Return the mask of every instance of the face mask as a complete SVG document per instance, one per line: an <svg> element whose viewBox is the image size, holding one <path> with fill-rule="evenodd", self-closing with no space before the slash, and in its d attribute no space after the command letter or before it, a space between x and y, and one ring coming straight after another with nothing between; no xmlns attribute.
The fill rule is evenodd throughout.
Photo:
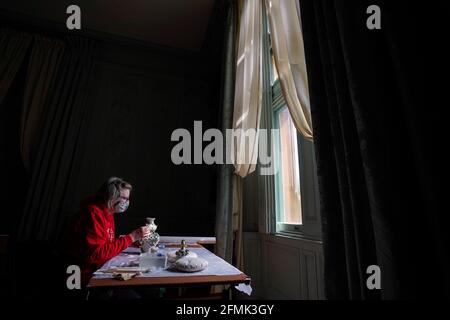
<svg viewBox="0 0 450 320"><path fill-rule="evenodd" d="M129 200L121 200L117 202L114 207L116 211L117 212L122 213L128 209L129 205Z"/></svg>

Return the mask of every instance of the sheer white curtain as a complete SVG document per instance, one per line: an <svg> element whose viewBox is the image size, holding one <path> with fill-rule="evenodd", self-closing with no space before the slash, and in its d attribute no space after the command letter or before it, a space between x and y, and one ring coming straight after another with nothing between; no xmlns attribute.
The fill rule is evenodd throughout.
<svg viewBox="0 0 450 320"><path fill-rule="evenodd" d="M262 5L262 1L244 1L239 1L240 9L239 30L237 56L236 77L233 122L233 127L236 139L233 142L233 157L235 169L235 174L243 178L255 170L258 151L258 136L261 108L261 39L262 14L261 11Z"/></svg>
<svg viewBox="0 0 450 320"><path fill-rule="evenodd" d="M304 49L300 21L300 12L297 0L265 0L266 7L269 23L273 51L275 63L279 78L280 83L287 106L296 128L305 138L312 139L313 135L312 128L308 86Z"/></svg>
<svg viewBox="0 0 450 320"><path fill-rule="evenodd" d="M236 264L239 268L243 267L244 259L243 254L242 221L243 214L242 210L243 178L255 170L257 161L260 115L261 111L262 59L261 33L262 29L262 8L263 2L259 0L242 0L238 2L239 8L239 28L237 48L236 74L233 116L233 125L234 133L232 147L232 154L235 171L233 183L233 230L235 235L234 248L234 253L236 260Z"/></svg>

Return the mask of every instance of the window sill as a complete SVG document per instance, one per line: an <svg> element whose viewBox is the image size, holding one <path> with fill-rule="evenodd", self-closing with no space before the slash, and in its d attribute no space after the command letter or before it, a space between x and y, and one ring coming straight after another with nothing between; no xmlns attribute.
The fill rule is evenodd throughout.
<svg viewBox="0 0 450 320"><path fill-rule="evenodd" d="M292 232L280 231L273 234L271 235L274 237L295 240L307 241L322 244L322 240L320 237L316 236L307 235L303 233L297 232Z"/></svg>

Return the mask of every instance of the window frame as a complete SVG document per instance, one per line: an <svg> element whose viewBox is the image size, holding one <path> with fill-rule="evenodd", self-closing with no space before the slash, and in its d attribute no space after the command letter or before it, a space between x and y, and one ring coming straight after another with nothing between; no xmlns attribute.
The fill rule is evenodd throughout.
<svg viewBox="0 0 450 320"><path fill-rule="evenodd" d="M301 206L302 224L296 224L279 222L282 213L284 209L283 207L282 192L281 193L282 185L281 186L282 181L280 175L282 174L281 167L281 136L278 135L272 150L276 164L279 169L274 176L275 190L275 233L303 233L303 197L301 197L300 206ZM280 85L277 79L272 86L272 92L273 96L272 103L272 117L273 121L272 126L275 129L279 129L279 124L277 120L277 113L285 107L287 107L280 92L278 98L275 93L276 87ZM301 156L299 151L298 160L299 158L299 172L301 176ZM299 134L297 134L297 150L300 151L299 146ZM300 179L300 189L302 184Z"/></svg>
<svg viewBox="0 0 450 320"><path fill-rule="evenodd" d="M275 175L271 176L259 176L258 180L260 195L266 200L261 204L260 211L264 215L260 217L260 232L262 228L267 233L278 236L298 238L321 239L320 211L318 195L317 172L315 160L314 146L313 142L307 140L297 131L297 145L298 151L302 216L302 224L295 224L279 223L277 218L280 211L279 207L280 193L279 179ZM268 21L265 9L263 6L262 33L262 85L263 91L262 98L261 127L268 130L276 128L275 111L286 105L282 93L281 86L278 79L273 80L272 51L268 26ZM279 142L275 141L269 141L269 148L275 161L279 161Z"/></svg>

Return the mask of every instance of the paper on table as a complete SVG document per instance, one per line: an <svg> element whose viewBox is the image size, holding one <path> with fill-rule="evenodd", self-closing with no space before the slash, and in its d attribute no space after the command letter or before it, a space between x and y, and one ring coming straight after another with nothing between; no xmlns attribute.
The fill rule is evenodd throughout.
<svg viewBox="0 0 450 320"><path fill-rule="evenodd" d="M119 280L126 281L130 280L132 278L138 274L136 273L114 273L113 276L114 278Z"/></svg>
<svg viewBox="0 0 450 320"><path fill-rule="evenodd" d="M149 268L137 267L111 267L108 269L103 269L99 270L100 272L107 273L133 273L148 272Z"/></svg>
<svg viewBox="0 0 450 320"><path fill-rule="evenodd" d="M235 287L237 290L247 294L249 296L250 296L252 292L252 288L251 285L242 283L235 286Z"/></svg>
<svg viewBox="0 0 450 320"><path fill-rule="evenodd" d="M129 246L129 247L122 251L122 253L136 254L140 254L141 252L140 248Z"/></svg>

